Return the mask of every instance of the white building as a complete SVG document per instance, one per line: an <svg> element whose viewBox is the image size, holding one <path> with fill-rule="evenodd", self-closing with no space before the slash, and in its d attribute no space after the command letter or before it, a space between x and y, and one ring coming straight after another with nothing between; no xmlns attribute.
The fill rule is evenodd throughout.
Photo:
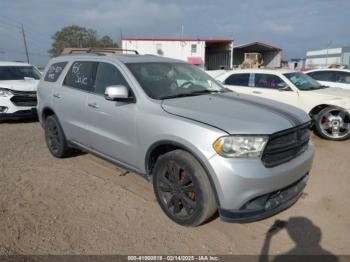
<svg viewBox="0 0 350 262"><path fill-rule="evenodd" d="M183 39L161 38L122 38L122 49L136 50L141 54L149 54L163 56L172 58L182 60L209 70L228 68L232 68L232 54L233 40L223 39Z"/></svg>
<svg viewBox="0 0 350 262"><path fill-rule="evenodd" d="M309 68L323 68L327 67L332 64L337 64L344 65L350 67L350 46L347 47L333 48L319 50L309 51L306 54L306 67Z"/></svg>

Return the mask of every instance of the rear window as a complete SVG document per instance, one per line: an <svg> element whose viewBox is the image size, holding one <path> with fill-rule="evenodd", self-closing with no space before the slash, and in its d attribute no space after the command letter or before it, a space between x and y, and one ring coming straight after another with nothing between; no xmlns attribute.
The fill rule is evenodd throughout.
<svg viewBox="0 0 350 262"><path fill-rule="evenodd" d="M226 85L243 86L249 86L249 82L250 74L246 74L248 73L244 74L233 74L226 79L224 83Z"/></svg>
<svg viewBox="0 0 350 262"><path fill-rule="evenodd" d="M44 80L48 82L56 82L57 80L61 74L67 63L68 62L60 62L58 63L52 64L49 68L45 76Z"/></svg>
<svg viewBox="0 0 350 262"><path fill-rule="evenodd" d="M23 80L26 78L32 78L36 80L38 80L42 77L40 73L35 67L31 66L0 66L0 80Z"/></svg>
<svg viewBox="0 0 350 262"><path fill-rule="evenodd" d="M72 64L66 76L63 84L67 86L86 91L91 92L94 90L94 84L96 76L96 72L98 63L97 62L85 61L77 61Z"/></svg>

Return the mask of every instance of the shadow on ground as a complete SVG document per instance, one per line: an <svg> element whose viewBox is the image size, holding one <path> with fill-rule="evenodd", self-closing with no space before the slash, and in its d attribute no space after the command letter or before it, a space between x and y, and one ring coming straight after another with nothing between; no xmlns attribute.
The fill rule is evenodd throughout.
<svg viewBox="0 0 350 262"><path fill-rule="evenodd" d="M275 262L296 261L308 261L331 262L335 262L339 261L338 257L323 248L320 244L322 233L320 228L314 224L310 219L303 217L291 217L288 221L276 220L275 222L267 232L260 256L259 262L266 262L271 261ZM269 256L269 251L272 238L282 230L286 229L290 237L294 241L295 245L291 250L284 254L276 256Z"/></svg>

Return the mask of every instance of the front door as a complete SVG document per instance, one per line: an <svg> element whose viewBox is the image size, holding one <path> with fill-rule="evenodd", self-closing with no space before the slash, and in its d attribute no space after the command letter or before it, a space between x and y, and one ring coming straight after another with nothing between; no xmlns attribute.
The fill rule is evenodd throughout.
<svg viewBox="0 0 350 262"><path fill-rule="evenodd" d="M114 85L122 85L128 87L132 95L132 92L129 85L116 66L117 65L101 62L98 65L94 90L88 97L88 112L90 116L90 120L93 125L93 135L91 143L93 149L107 156L132 166L136 165L135 153L137 149L136 124L137 104L134 103L111 101L105 99L104 95L106 87Z"/></svg>
<svg viewBox="0 0 350 262"><path fill-rule="evenodd" d="M298 106L298 93L292 90L279 76L271 74L258 73L253 75L253 79L251 81L255 84L251 89L251 94L256 96L274 100L279 102L288 104L294 106Z"/></svg>

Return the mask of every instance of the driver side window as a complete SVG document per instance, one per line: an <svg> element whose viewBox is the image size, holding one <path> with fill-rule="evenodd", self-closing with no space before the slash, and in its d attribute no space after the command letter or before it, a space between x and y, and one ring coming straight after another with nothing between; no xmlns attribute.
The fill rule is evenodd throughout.
<svg viewBox="0 0 350 262"><path fill-rule="evenodd" d="M118 69L113 65L108 63L100 62L98 65L96 76L94 92L98 94L104 95L106 87L116 85L122 85L130 89L129 86L124 78Z"/></svg>

